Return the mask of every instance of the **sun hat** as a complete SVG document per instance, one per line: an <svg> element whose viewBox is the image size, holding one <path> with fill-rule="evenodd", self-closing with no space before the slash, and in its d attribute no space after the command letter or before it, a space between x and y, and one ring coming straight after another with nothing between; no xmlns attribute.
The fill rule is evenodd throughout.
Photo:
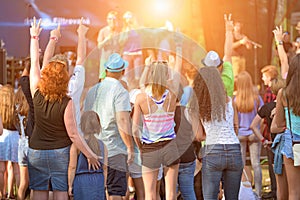
<svg viewBox="0 0 300 200"><path fill-rule="evenodd" d="M128 67L128 62L122 59L120 55L118 53L114 53L110 55L108 59L104 64L105 69L110 72L120 72L124 70L124 69Z"/></svg>
<svg viewBox="0 0 300 200"><path fill-rule="evenodd" d="M300 30L300 21L297 23L296 30Z"/></svg>
<svg viewBox="0 0 300 200"><path fill-rule="evenodd" d="M219 67L223 62L220 58L217 52L213 51L209 51L206 55L204 59L202 59L202 62L205 66L210 67Z"/></svg>

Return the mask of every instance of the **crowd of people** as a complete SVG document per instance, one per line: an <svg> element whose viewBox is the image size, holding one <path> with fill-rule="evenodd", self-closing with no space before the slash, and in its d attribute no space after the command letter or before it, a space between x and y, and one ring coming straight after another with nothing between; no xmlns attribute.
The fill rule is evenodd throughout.
<svg viewBox="0 0 300 200"><path fill-rule="evenodd" d="M270 198L284 200L300 200L300 189L298 183L300 176L300 168L293 153L293 144L300 140L300 90L298 89L300 77L300 54L287 51L284 44L286 35L280 26L273 31L281 66L266 65L261 69L262 79L266 87L265 93L261 96L250 75L246 70L243 55L252 46L248 38L240 32L241 23L234 23L231 15L224 15L225 32L224 55L222 59L216 51L211 50L197 63L189 63L184 57L184 36L179 32L174 32L172 42L163 39L160 46L169 46L163 49L142 49L140 36L137 30L137 22L132 12L126 12L123 16L124 21L122 31L117 23L118 13L112 10L107 16L107 26L100 30L97 41L100 54L99 74L99 82L90 87L86 95L82 98L85 80L86 38L88 27L80 23L77 30L78 38L76 58L75 63L62 54L54 55L56 43L61 38L60 25L51 31L42 62L39 53L39 37L42 31L41 22L34 18L30 28L30 56L26 61L26 66L20 79L20 87L16 93L10 85L0 86L0 199L24 199L29 195L32 200L49 199L131 199L130 192L134 191L136 199L175 199L180 198L190 200L200 199L211 200L219 199L244 200L242 187L245 181L252 181L252 174L246 159L248 150L254 177L254 193L249 185L254 199ZM262 192L262 171L260 163L262 146L267 150L269 173L271 180L271 192L265 197ZM200 165L202 177L200 187L194 183L194 174ZM175 52L169 52L171 44L175 44ZM17 188L16 194L13 188L14 182Z"/></svg>

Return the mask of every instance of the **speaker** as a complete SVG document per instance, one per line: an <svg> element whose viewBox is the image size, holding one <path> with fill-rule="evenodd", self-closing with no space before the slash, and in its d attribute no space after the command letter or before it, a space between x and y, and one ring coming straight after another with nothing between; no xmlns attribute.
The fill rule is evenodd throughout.
<svg viewBox="0 0 300 200"><path fill-rule="evenodd" d="M0 48L0 84L4 85L7 84L7 74L6 59L6 50L4 48Z"/></svg>

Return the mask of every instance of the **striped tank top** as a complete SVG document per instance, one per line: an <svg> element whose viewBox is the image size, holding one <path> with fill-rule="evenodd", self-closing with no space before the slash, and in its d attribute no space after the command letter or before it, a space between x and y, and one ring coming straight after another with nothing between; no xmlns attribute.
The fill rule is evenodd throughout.
<svg viewBox="0 0 300 200"><path fill-rule="evenodd" d="M158 101L152 97L151 93L147 95L147 103L149 112L150 113L142 116L144 116L143 121L143 125L142 142L147 143L147 144L154 143L162 141L174 139L176 137L174 129L175 125L174 118L175 112L168 112L170 104L170 101L169 102L167 109L167 111L164 110L163 105L168 95L170 100L170 98L170 94L168 90L166 90L161 99L161 100ZM157 108L155 112L151 113L150 102L149 104L150 99L156 104Z"/></svg>

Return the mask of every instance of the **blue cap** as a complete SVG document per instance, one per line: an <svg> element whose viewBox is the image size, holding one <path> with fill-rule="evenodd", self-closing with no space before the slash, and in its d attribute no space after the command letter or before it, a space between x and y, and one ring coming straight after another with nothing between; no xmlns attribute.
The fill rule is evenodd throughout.
<svg viewBox="0 0 300 200"><path fill-rule="evenodd" d="M120 72L124 70L124 69L128 67L128 62L122 59L122 58L118 53L114 53L110 55L108 59L104 64L105 69L110 72Z"/></svg>

